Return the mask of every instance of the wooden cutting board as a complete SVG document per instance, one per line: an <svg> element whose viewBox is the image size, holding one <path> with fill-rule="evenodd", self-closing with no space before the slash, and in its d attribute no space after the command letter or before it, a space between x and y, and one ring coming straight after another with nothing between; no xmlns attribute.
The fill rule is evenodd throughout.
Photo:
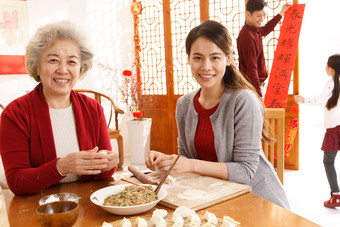
<svg viewBox="0 0 340 227"><path fill-rule="evenodd" d="M241 195L250 191L252 187L236 183L215 178L211 177L188 173L189 174L171 175L177 180L171 184L164 184L162 187L166 188L168 195L159 204L170 208L175 209L180 206L185 206L192 209L196 211L205 208ZM199 199L191 200L182 199L178 196L188 190L193 190L195 189L201 190L205 192Z"/></svg>
<svg viewBox="0 0 340 227"><path fill-rule="evenodd" d="M170 208L175 209L180 206L185 206L192 209L196 211L213 205L233 198L248 192L252 189L250 186L245 185L223 180L216 178L190 173L184 174L172 174L170 175L176 179L174 183L170 184L164 183L162 187L166 189L168 194L167 194L166 198L159 202L159 204ZM181 199L180 196L184 192L188 190L194 190L196 189L204 191L204 193L199 199L191 200ZM147 175L159 182L161 177L160 173L154 172ZM130 178L137 182L139 181L134 178Z"/></svg>

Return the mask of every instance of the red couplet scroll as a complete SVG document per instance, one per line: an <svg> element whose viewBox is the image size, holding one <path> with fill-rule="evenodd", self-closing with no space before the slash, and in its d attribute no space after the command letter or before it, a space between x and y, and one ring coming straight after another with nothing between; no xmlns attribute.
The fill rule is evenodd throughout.
<svg viewBox="0 0 340 227"><path fill-rule="evenodd" d="M302 22L305 6L305 4L295 4L287 10L285 14L283 22L280 30L280 34L276 50L274 54L274 58L273 63L270 74L266 94L264 100L265 106L268 108L286 108L288 98L288 94L289 86L296 56L297 52L299 36L301 28Z"/></svg>

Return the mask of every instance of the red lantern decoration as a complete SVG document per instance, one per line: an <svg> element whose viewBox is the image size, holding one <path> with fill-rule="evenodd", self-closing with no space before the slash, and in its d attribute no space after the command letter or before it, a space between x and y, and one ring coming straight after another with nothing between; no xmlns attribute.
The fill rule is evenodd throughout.
<svg viewBox="0 0 340 227"><path fill-rule="evenodd" d="M124 70L123 73L124 76L131 76L132 74L133 73L129 70Z"/></svg>
<svg viewBox="0 0 340 227"><path fill-rule="evenodd" d="M134 112L133 111L133 116L139 120L139 117L140 119L143 115L143 113L141 111L137 110Z"/></svg>

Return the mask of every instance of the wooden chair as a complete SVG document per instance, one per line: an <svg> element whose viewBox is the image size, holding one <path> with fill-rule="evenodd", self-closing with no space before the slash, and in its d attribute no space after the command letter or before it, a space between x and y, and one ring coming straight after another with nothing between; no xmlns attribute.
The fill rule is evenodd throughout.
<svg viewBox="0 0 340 227"><path fill-rule="evenodd" d="M107 100L109 104L110 102L110 115L108 121L107 119L107 123L110 139L115 139L117 140L119 156L119 161L117 169L122 169L123 164L124 162L123 141L123 137L121 136L120 131L118 127L118 114L124 114L124 111L118 108L115 104L113 100L109 97L99 92L93 91L94 90L78 89L74 89L74 91L93 97L97 102L103 105L102 102ZM111 123L113 113L114 111L115 129L110 129L109 127Z"/></svg>
<svg viewBox="0 0 340 227"><path fill-rule="evenodd" d="M7 189L8 187L7 181L6 180L5 173L1 157L0 155L0 188L2 187L3 189ZM5 108L1 103L0 105L0 117L2 112ZM1 118L0 120L1 122Z"/></svg>
<svg viewBox="0 0 340 227"><path fill-rule="evenodd" d="M263 150L265 155L272 164L276 169L278 176L283 185L284 179L284 142L285 136L284 138L285 126L285 109L281 108L265 108L266 115L265 116L269 122L271 134L276 140L269 143L263 143ZM276 160L275 160L274 156L276 155Z"/></svg>

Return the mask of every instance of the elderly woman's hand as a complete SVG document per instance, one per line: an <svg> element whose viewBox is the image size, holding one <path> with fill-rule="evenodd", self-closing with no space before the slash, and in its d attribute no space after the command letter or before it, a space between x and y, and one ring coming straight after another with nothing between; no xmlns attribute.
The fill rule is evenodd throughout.
<svg viewBox="0 0 340 227"><path fill-rule="evenodd" d="M101 150L97 152L100 153L104 154L107 160L106 165L108 166L105 168L100 170L103 172L108 171L115 167L118 163L118 157L117 153L112 151L106 150Z"/></svg>
<svg viewBox="0 0 340 227"><path fill-rule="evenodd" d="M91 150L76 152L70 154L62 158L57 161L57 167L61 175L65 175L69 173L73 173L79 175L94 175L98 174L107 169L112 169L115 165L117 159L113 152L109 154L98 153L98 147L96 147Z"/></svg>

